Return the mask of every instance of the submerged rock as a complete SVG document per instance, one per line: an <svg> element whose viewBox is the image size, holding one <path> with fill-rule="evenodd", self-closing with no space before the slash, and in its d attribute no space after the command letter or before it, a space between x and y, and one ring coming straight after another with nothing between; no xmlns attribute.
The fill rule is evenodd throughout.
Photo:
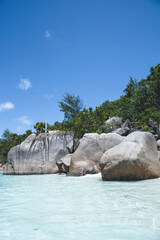
<svg viewBox="0 0 160 240"><path fill-rule="evenodd" d="M145 132L133 132L125 138L123 142L105 152L101 158L100 162L100 166L103 180L139 180L155 178L160 177L160 161L159 163L156 141L154 137L151 133Z"/></svg>
<svg viewBox="0 0 160 240"><path fill-rule="evenodd" d="M85 134L81 140L79 145L72 157L71 164L69 170L69 176L82 176L88 173L94 174L100 172L99 163L101 157L105 151L121 143L124 139L125 138L115 133L110 133L106 134L104 133L100 135L96 133L87 133L89 134Z"/></svg>
<svg viewBox="0 0 160 240"><path fill-rule="evenodd" d="M38 135L32 134L24 141L19 145L16 146L9 151L7 164L5 165L4 174L37 174L50 173L54 173L58 172L58 168L56 164L56 161L61 159L66 155L73 151L73 140L74 134L71 132L51 131L47 134L43 133Z"/></svg>

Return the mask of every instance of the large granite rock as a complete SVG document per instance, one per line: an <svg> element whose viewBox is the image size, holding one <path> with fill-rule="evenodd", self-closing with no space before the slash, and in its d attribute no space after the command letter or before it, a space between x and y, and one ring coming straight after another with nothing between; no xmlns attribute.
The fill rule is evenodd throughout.
<svg viewBox="0 0 160 240"><path fill-rule="evenodd" d="M110 133L106 134L104 133L100 135L96 133L87 133L89 134L85 134L81 140L79 145L72 157L71 164L69 170L69 176L80 176L84 175L88 173L92 174L97 173L100 171L99 164L100 159L104 152L109 149L121 143L124 139L125 138L115 133Z"/></svg>
<svg viewBox="0 0 160 240"><path fill-rule="evenodd" d="M159 163L156 141L154 137L151 133L145 132L133 132L125 138L123 142L105 152L101 158L100 163L101 171L103 180L139 180L155 178L160 177L160 161Z"/></svg>
<svg viewBox="0 0 160 240"><path fill-rule="evenodd" d="M74 134L71 132L51 131L47 134L43 133L36 136L35 134L31 134L25 141L11 149L8 154L8 161L5 167L4 174L35 174L50 173L54 173L58 172L58 168L56 164L56 161L62 158L73 151L73 140Z"/></svg>

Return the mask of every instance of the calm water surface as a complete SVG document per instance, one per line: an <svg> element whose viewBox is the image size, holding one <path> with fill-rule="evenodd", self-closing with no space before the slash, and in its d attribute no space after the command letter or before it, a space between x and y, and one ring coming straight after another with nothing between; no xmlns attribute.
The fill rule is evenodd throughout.
<svg viewBox="0 0 160 240"><path fill-rule="evenodd" d="M83 177L67 177L63 175L40 175L18 176L3 176L1 171L0 176L0 240L14 240L18 239L25 240L81 240L160 240L160 179L142 181L138 182L103 182L100 175L95 175Z"/></svg>

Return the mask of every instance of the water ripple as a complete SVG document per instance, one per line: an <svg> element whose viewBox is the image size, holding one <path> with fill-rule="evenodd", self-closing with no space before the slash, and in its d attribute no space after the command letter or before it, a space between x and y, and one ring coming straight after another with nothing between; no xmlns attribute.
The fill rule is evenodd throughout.
<svg viewBox="0 0 160 240"><path fill-rule="evenodd" d="M100 175L95 175L77 178L75 177L67 177L64 175L41 175L19 176L4 176L0 173L0 240L14 240L18 239L27 240L63 240L81 240L107 240L160 240L160 179L149 180L137 182L103 182Z"/></svg>

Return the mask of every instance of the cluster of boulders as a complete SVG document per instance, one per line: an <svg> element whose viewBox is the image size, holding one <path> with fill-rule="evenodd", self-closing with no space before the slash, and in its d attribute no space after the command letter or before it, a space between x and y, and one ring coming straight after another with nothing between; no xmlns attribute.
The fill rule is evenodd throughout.
<svg viewBox="0 0 160 240"><path fill-rule="evenodd" d="M104 133L100 135L96 133L89 133L84 135L80 142L79 146L72 156L72 159L68 174L70 176L82 176L88 173L93 174L93 173L97 173L100 171L99 162L103 154L108 150L121 143L122 142L124 137L114 133L110 133L106 134Z"/></svg>
<svg viewBox="0 0 160 240"><path fill-rule="evenodd" d="M138 131L130 134L118 145L112 148L104 153L100 160L100 164L102 175L103 180L140 180L153 178L160 177L160 163L158 155L156 140L152 134L147 132L138 132Z"/></svg>
<svg viewBox="0 0 160 240"><path fill-rule="evenodd" d="M69 176L82 176L86 174L93 174L101 172L103 180L140 180L160 177L160 150L160 140L156 141L156 140L152 133L136 131L126 136L123 134L118 134L121 130L116 129L111 133L101 133L103 134L91 133L86 134L78 141L74 139L74 132L51 131L46 134L38 134L40 135L31 134L25 141L11 149L8 154L8 161L4 170L4 174L34 174L57 173L65 173ZM126 121L124 128L129 128L130 126L128 121Z"/></svg>
<svg viewBox="0 0 160 240"><path fill-rule="evenodd" d="M113 116L115 117L112 117L105 121L104 127L104 131L105 133L109 133L113 132L118 134L122 136L127 136L131 131L131 124L130 120L127 119L127 120L123 122L123 118L118 116Z"/></svg>
<svg viewBox="0 0 160 240"><path fill-rule="evenodd" d="M131 133L135 131L139 131L141 130L140 127L135 128L136 123L135 122L131 122L129 119L125 120L121 117L117 116L114 116L105 121L105 123L103 126L103 131L106 133L113 132L118 134L122 136L126 136ZM148 128L151 128L150 132L153 134L156 139L156 140L160 139L160 118L159 121L154 121L150 118L148 121L148 125L147 123Z"/></svg>

